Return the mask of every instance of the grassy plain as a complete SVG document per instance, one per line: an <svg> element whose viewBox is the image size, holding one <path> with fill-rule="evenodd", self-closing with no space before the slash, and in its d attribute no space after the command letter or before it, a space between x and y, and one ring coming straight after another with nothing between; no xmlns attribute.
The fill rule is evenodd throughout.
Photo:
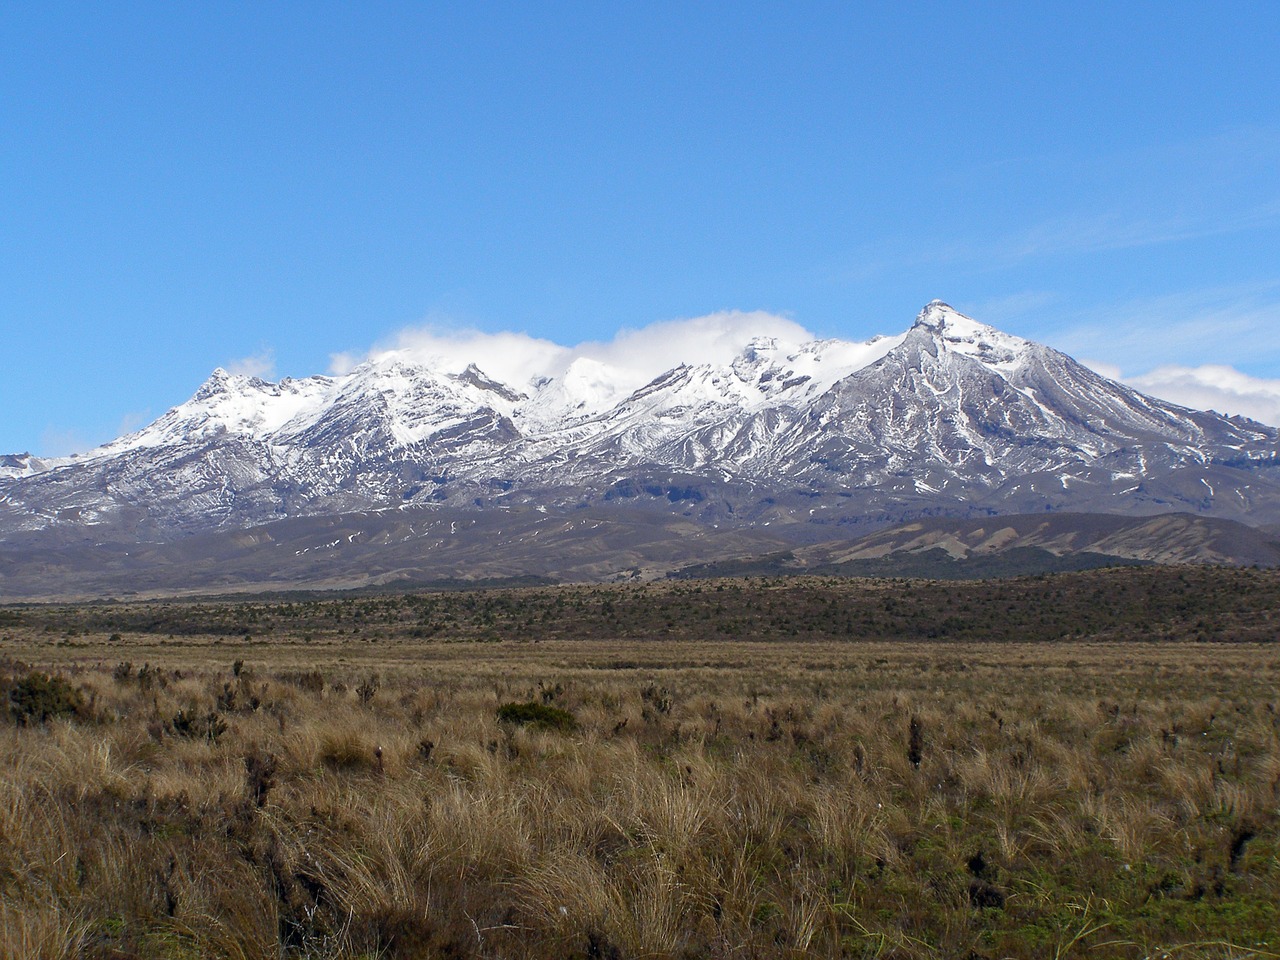
<svg viewBox="0 0 1280 960"><path fill-rule="evenodd" d="M1143 568L982 583L821 580L759 580L308 599L162 601L0 608L0 686L11 707L0 729L0 953L7 957L194 958L1070 957L1280 957L1280 934L1280 576L1266 572ZM44 721L30 711L34 671L65 679L63 714Z"/></svg>

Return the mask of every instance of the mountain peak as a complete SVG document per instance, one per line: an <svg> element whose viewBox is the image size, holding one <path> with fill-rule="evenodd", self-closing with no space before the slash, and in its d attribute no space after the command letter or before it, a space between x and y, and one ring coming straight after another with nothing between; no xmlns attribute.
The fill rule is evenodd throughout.
<svg viewBox="0 0 1280 960"><path fill-rule="evenodd" d="M1015 362L1034 346L1031 342L970 318L942 301L934 299L921 311L911 329L910 333L927 336L950 351L971 357L987 364L1004 364Z"/></svg>
<svg viewBox="0 0 1280 960"><path fill-rule="evenodd" d="M495 394L512 403L527 399L525 395L490 377L472 361L456 378L459 382L466 383L478 388Z"/></svg>
<svg viewBox="0 0 1280 960"><path fill-rule="evenodd" d="M192 399L194 401L202 401L229 392L232 376L227 370L220 366L215 369L198 389Z"/></svg>
<svg viewBox="0 0 1280 960"><path fill-rule="evenodd" d="M977 329L991 329L960 313L944 301L936 299L929 302L917 315L913 328L924 328L939 332L957 333Z"/></svg>

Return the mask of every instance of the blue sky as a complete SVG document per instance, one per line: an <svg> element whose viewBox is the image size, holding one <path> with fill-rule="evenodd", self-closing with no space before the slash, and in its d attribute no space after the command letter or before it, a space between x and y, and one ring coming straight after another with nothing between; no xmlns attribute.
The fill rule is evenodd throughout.
<svg viewBox="0 0 1280 960"><path fill-rule="evenodd" d="M1280 11L1277 3L987 3L495 4L208 3L10 4L0 9L0 452L69 453L109 439L185 400L216 365L284 377L327 372L335 354L358 356L408 328L521 332L565 344L610 339L618 331L733 309L781 314L818 335L858 339L905 330L923 303L938 296L979 319L1058 347L1159 393L1280 420Z"/></svg>

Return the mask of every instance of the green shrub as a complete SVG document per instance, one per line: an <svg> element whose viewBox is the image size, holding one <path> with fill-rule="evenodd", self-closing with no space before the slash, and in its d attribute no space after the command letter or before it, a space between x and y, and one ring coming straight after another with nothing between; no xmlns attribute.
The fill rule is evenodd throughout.
<svg viewBox="0 0 1280 960"><path fill-rule="evenodd" d="M33 672L14 683L9 692L9 710L16 722L24 726L34 723L44 723L51 719L74 715L84 709L82 693L61 676L51 677L41 672Z"/></svg>
<svg viewBox="0 0 1280 960"><path fill-rule="evenodd" d="M509 702L499 706L497 713L499 723L531 726L538 729L572 732L578 729L578 721L569 711L533 701L523 703Z"/></svg>

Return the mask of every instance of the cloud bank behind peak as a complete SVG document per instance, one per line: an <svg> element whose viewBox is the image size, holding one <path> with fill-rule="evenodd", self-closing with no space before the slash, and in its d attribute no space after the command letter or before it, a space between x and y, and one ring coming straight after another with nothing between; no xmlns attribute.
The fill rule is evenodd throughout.
<svg viewBox="0 0 1280 960"><path fill-rule="evenodd" d="M363 354L345 353L331 355L330 373L344 376L361 363L403 360L457 373L473 363L487 375L521 390L542 380L560 378L578 361L585 360L606 368L617 393L630 392L679 364L728 364L755 338L768 337L796 345L813 340L815 335L791 319L762 311L723 311L692 318L661 321L638 328L623 328L608 340L589 340L571 346L519 332L487 332L470 329L451 330L441 325L407 328Z"/></svg>
<svg viewBox="0 0 1280 960"><path fill-rule="evenodd" d="M1254 377L1226 365L1209 364L1196 367L1173 365L1160 366L1142 375L1124 378L1124 382L1138 390L1194 409L1213 410L1229 416L1239 415L1274 426L1280 426L1280 380Z"/></svg>

